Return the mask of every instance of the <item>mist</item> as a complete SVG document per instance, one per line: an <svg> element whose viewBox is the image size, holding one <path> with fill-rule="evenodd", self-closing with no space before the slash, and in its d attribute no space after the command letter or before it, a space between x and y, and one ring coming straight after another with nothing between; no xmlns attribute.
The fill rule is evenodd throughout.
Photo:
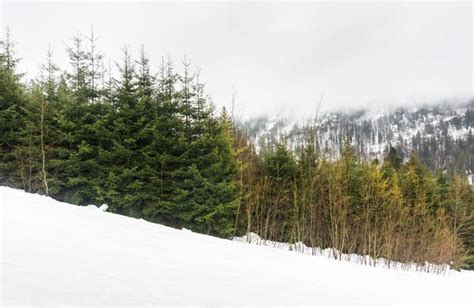
<svg viewBox="0 0 474 308"><path fill-rule="evenodd" d="M264 114L303 117L313 112L322 96L324 110L344 110L370 107L377 109L403 105L408 106L437 102L456 102L473 98L473 62L472 3L444 3L306 2L302 3L198 2L185 3L143 2L94 3L88 2L67 3L63 2L21 2L3 1L1 5L1 22L3 31L7 25L17 43L16 50L21 60L20 69L28 79L37 76L41 64L45 62L48 44L54 52L54 61L63 68L69 63L65 49L70 43L70 38L78 32L88 36L93 26L95 34L101 37L96 43L105 56L105 64L121 61L121 47L128 45L136 57L142 44L151 58L153 70L157 71L161 58L170 56L179 71L183 57L190 59L195 70L200 69L202 79L217 108L230 107L233 95L235 96L236 112L243 117L252 117Z"/></svg>

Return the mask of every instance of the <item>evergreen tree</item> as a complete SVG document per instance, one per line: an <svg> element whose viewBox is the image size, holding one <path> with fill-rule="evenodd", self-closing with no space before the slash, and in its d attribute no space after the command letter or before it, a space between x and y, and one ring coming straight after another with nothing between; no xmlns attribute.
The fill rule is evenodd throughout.
<svg viewBox="0 0 474 308"><path fill-rule="evenodd" d="M103 56L97 49L96 43L99 38L95 34L93 28L91 28L90 36L86 37L86 38L89 43L89 51L85 52L85 59L84 59L87 63L86 84L87 93L86 95L90 103L95 103L100 97L102 93L100 86L100 82L103 77Z"/></svg>
<svg viewBox="0 0 474 308"><path fill-rule="evenodd" d="M128 49L124 49L122 63L118 65L119 77L104 84L100 53L95 48L96 37L92 33L88 40L90 49L86 51L79 35L73 39L73 48L68 48L72 70L66 74L55 65L50 50L40 78L24 85L16 70L17 61L9 35L1 42L0 59L0 184L49 195L57 199L81 205L108 203L110 211L172 226L223 237L254 231L265 239L294 243L301 242L312 247L331 248L334 257L342 258L340 253L367 255L374 266L381 256L389 266L397 266L392 261L417 264L418 268L432 270L426 263L449 264L455 268L473 268L473 215L474 191L464 178L453 174L472 165L472 132L462 141L447 136L448 127L463 128L471 115L468 111L463 119L455 116L437 132L434 125L426 125L431 137L413 136L413 154L405 164L402 158L407 146L400 134L400 146L389 148L382 164L363 155L371 141L394 135L389 129L383 129L384 122L378 122L379 130L373 131L373 122L364 120L357 127L341 116L331 123L340 129L326 131L329 140L321 140L324 128L314 126L305 130L303 136L281 134L279 123L260 145L259 154L254 148L252 130L243 128L223 110L219 117L197 74L190 73L190 64L185 58L183 74L177 74L170 59L163 61L157 76L153 74L143 47L138 60L133 60ZM399 123L424 118L427 110L412 114L401 111L392 115ZM291 138L299 138L304 141L294 150ZM331 142L341 149L338 154L328 148ZM328 150L321 155L324 145Z"/></svg>
<svg viewBox="0 0 474 308"><path fill-rule="evenodd" d="M28 136L24 129L26 122L26 109L28 101L24 88L20 82L21 75L16 72L18 60L15 55L14 49L15 43L11 38L9 30L7 28L5 39L0 41L0 142L0 184L3 185L28 189L28 183L29 179L28 170L32 160L18 149L20 146L27 142Z"/></svg>
<svg viewBox="0 0 474 308"><path fill-rule="evenodd" d="M68 75L71 85L73 91L78 102L86 102L89 97L89 85L87 81L89 73L87 59L87 53L84 49L83 43L83 39L80 33L77 33L72 39L72 46L67 48L68 53L72 70Z"/></svg>

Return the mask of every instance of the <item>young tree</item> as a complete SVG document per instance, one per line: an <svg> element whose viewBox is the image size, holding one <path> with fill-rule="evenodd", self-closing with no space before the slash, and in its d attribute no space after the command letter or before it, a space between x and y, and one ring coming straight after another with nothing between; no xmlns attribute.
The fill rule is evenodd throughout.
<svg viewBox="0 0 474 308"><path fill-rule="evenodd" d="M86 78L87 86L87 97L90 103L94 103L101 97L100 80L103 75L103 56L97 49L96 43L100 37L95 36L92 26L90 36L85 37L89 43L89 51L85 53L85 60L88 62L87 67L87 74Z"/></svg>
<svg viewBox="0 0 474 308"><path fill-rule="evenodd" d="M72 46L67 48L67 53L68 53L72 70L68 76L70 80L72 89L78 102L87 102L89 97L89 85L87 81L90 74L88 68L87 57L88 57L87 53L84 49L83 43L83 39L80 33L78 33L71 38L72 42Z"/></svg>

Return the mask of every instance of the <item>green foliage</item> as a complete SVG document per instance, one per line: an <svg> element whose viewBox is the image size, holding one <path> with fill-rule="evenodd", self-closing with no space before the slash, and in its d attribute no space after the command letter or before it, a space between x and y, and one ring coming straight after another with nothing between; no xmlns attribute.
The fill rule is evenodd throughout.
<svg viewBox="0 0 474 308"><path fill-rule="evenodd" d="M101 84L97 81L104 78L98 71L101 55L92 47L87 51L80 36L76 36L68 50L72 69L64 73L55 66L50 51L41 77L27 86L20 81L13 50L13 43L8 39L1 42L0 63L0 184L46 194L44 182L46 174L50 196L60 200L80 205L108 203L110 211L175 227L228 238L234 235L252 231L267 239L289 242L303 242L311 247L334 248L343 252L407 262L443 264L450 263L457 268L474 266L473 219L474 190L464 179L441 173L433 174L417 156L418 148L404 164L399 150L391 147L382 163L363 161L347 142L342 148L339 159L321 156L314 135L307 137L307 144L294 151L281 142L273 146L267 146L258 154L244 132L235 127L225 109L217 116L197 74L191 74L187 60L183 61L184 73L176 74L171 60L163 61L157 76L152 74L147 57L143 49L135 62L129 50L124 48L122 62L118 66L119 76ZM43 117L44 127L39 126Z"/></svg>
<svg viewBox="0 0 474 308"><path fill-rule="evenodd" d="M369 255L375 260L382 257L388 260L406 263L414 262L423 267L426 261L435 264L449 264L455 268L472 268L473 253L472 238L474 189L461 179L431 173L413 152L407 162L403 163L396 152L391 150L382 163L361 161L351 147L346 143L338 160L331 160L313 155L315 146L309 145L299 150L299 159L294 162L288 149L281 145L273 152L265 152L260 160L246 162L258 171L257 177L250 175L244 178L249 184L242 184L249 196L242 201L247 219L240 219L240 228L255 232L265 239L287 242L300 241L311 247L334 248L347 254Z"/></svg>
<svg viewBox="0 0 474 308"><path fill-rule="evenodd" d="M25 128L27 121L27 112L28 98L24 87L20 82L20 75L16 73L16 65L17 61L14 55L14 42L12 42L7 31L7 38L0 42L1 51L0 52L0 185L15 186L20 187L24 189L28 189L28 182L24 173L29 171L30 164L27 161L27 157L32 152L25 148L20 148L21 145L28 142L30 135Z"/></svg>
<svg viewBox="0 0 474 308"><path fill-rule="evenodd" d="M122 63L118 66L119 78L101 86L98 80L102 77L98 71L102 57L93 45L95 41L92 33L88 52L83 39L79 34L72 39L71 47L67 49L71 66L70 72L63 73L53 64L52 51L48 52L47 64L43 66L41 77L27 88L21 84L19 75L15 74L15 62L10 41L1 42L4 49L0 55L0 183L34 192L45 193L40 172L42 164L40 133L40 103L45 102L45 124L43 145L49 193L54 198L80 205L108 203L113 212L224 237L232 236L237 194L235 183L235 159L228 115L217 116L203 92L203 85L199 83L198 76L189 73L189 63L184 61L185 72L182 76L175 73L170 60L163 64L158 79L151 72L148 59L143 49L138 60L134 61L129 50L124 48Z"/></svg>

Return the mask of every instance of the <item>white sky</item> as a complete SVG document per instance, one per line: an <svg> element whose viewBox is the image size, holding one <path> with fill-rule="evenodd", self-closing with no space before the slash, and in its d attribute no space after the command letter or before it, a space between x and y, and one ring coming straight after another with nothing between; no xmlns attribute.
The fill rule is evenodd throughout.
<svg viewBox="0 0 474 308"><path fill-rule="evenodd" d="M302 3L198 2L188 3L138 2L77 2L21 2L3 1L1 5L1 27L9 26L16 41L18 54L23 59L21 70L33 76L44 61L49 42L54 51L56 62L64 67L68 62L64 49L70 38L78 31L88 34L92 25L96 34L101 36L97 46L114 60L120 60L120 49L126 43L136 54L143 43L156 70L162 56L170 55L179 63L184 55L202 69L201 78L207 82L207 89L218 107L230 104L233 88L237 89L237 102L241 115L252 116L263 113L309 115L323 93L325 108L349 108L368 105L382 107L391 104L404 104L473 98L473 4L469 2L460 3L410 2L306 2Z"/></svg>

